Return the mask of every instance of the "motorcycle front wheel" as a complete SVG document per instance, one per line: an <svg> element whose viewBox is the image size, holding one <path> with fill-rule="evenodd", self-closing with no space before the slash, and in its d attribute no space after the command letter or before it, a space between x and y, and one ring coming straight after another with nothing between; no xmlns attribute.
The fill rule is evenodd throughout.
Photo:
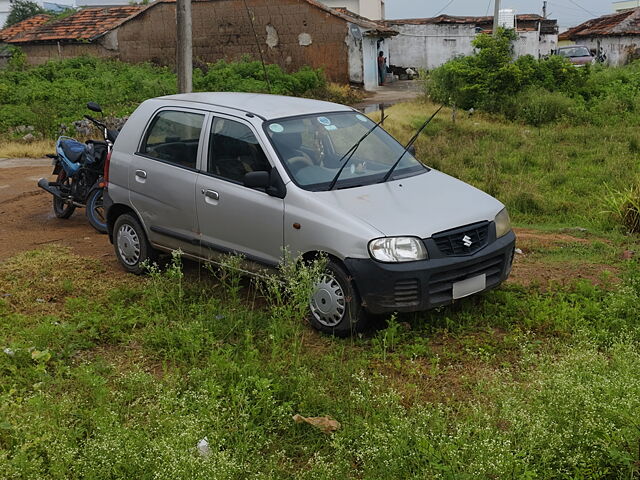
<svg viewBox="0 0 640 480"><path fill-rule="evenodd" d="M74 212L76 207L72 203L64 201L54 196L53 199L53 209L56 217L63 219L68 219ZM56 180L61 191L71 191L71 179L67 176L65 171L61 170L58 174Z"/></svg>
<svg viewBox="0 0 640 480"><path fill-rule="evenodd" d="M87 200L86 207L86 215L90 224L100 233L107 233L107 226L106 213L103 204L103 188L99 188L92 191Z"/></svg>

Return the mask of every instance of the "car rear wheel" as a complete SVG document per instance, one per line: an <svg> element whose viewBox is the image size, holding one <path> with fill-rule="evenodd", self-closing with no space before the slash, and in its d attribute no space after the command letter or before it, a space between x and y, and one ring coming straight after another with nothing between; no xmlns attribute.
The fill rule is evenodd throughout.
<svg viewBox="0 0 640 480"><path fill-rule="evenodd" d="M319 280L315 286L310 299L310 323L317 329L323 332L341 337L345 337L363 330L367 322L367 314L362 307L359 296L352 281L344 268L335 261L329 260L324 274Z"/></svg>
<svg viewBox="0 0 640 480"><path fill-rule="evenodd" d="M150 262L156 259L157 255L156 251L152 248L140 223L135 217L130 214L123 214L117 218L114 224L114 247L116 255L120 263L127 271L138 275L144 273L146 263Z"/></svg>

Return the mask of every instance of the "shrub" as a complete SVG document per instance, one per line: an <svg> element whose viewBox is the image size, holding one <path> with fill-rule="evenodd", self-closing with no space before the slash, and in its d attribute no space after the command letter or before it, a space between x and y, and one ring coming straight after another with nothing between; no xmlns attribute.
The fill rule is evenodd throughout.
<svg viewBox="0 0 640 480"><path fill-rule="evenodd" d="M532 87L514 96L510 114L513 118L535 126L540 126L547 123L551 123L565 117L570 117L576 108L576 101L562 93L558 92L550 92L544 88Z"/></svg>
<svg viewBox="0 0 640 480"><path fill-rule="evenodd" d="M176 75L168 69L147 64L132 65L113 60L104 60L91 57L81 57L59 61L51 61L36 67L26 67L23 54L16 49L8 69L0 70L0 132L4 133L19 125L33 125L43 137L54 137L62 123L68 126L86 113L86 103L91 100L100 103L108 114L116 116L128 116L139 103L149 98L176 93ZM305 67L294 73L287 73L277 65L266 65L270 86L267 82L261 62L245 59L238 62L220 61L214 64L206 64L194 69L194 90L199 91L225 91L254 92L301 96L345 103L356 103L360 97L350 88L327 83L322 71Z"/></svg>
<svg viewBox="0 0 640 480"><path fill-rule="evenodd" d="M606 213L613 216L617 223L622 226L630 233L640 233L640 178L638 178L633 185L624 190L616 191L610 191L607 201L608 209Z"/></svg>

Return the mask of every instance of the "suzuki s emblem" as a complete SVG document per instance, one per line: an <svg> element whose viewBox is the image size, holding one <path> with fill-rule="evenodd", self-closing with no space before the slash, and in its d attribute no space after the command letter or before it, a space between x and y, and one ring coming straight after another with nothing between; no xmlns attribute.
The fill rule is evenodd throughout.
<svg viewBox="0 0 640 480"><path fill-rule="evenodd" d="M463 243L465 247L470 247L473 243L472 239L467 235L465 235L462 239L462 243Z"/></svg>

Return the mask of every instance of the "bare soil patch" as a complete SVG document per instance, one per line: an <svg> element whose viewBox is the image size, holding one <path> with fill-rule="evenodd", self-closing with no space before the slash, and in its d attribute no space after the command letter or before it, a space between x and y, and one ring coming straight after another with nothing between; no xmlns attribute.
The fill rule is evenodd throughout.
<svg viewBox="0 0 640 480"><path fill-rule="evenodd" d="M106 235L99 234L89 225L83 209L77 209L71 218L66 220L58 219L53 212L51 195L37 187L38 179L44 177L50 178L52 168L48 161L24 162L12 161L11 166L7 167L8 161L4 160L0 166L0 261L8 258L20 252L37 249L49 244L59 244L70 247L77 255L101 259L108 265L120 270L113 254L113 249ZM28 166L12 166L24 164Z"/></svg>

